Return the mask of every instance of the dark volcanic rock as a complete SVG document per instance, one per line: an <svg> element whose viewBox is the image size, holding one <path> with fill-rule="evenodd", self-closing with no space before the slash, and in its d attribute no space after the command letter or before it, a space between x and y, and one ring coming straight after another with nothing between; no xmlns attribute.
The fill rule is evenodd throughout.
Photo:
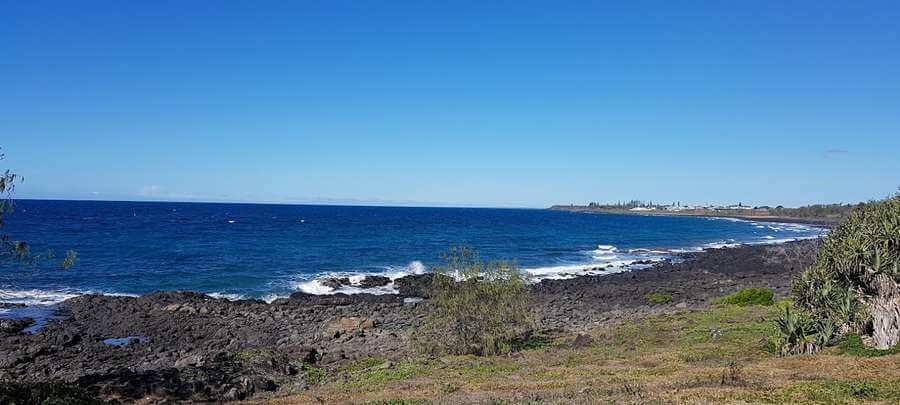
<svg viewBox="0 0 900 405"><path fill-rule="evenodd" d="M321 285L335 289L351 285L351 282L349 278L345 277L338 278L334 277L335 278L328 278L321 281Z"/></svg>
<svg viewBox="0 0 900 405"><path fill-rule="evenodd" d="M407 297L428 297L428 288L431 286L434 273L426 273L428 274L411 275L403 277L394 281L394 287L398 290L399 295Z"/></svg>
<svg viewBox="0 0 900 405"><path fill-rule="evenodd" d="M4 333L13 334L21 332L24 329L35 323L34 319L30 318L23 318L19 319L0 319L0 332Z"/></svg>
<svg viewBox="0 0 900 405"><path fill-rule="evenodd" d="M390 278L383 276L367 276L361 280L359 286L363 288L370 288L383 286L387 285L391 282Z"/></svg>
<svg viewBox="0 0 900 405"><path fill-rule="evenodd" d="M372 357L396 360L411 354L410 334L420 326L431 304L404 305L404 298L426 297L434 275L424 273L393 280L399 294L312 295L299 292L270 304L257 300L229 301L191 292L159 292L138 297L86 295L67 300L58 307L68 318L51 321L35 334L21 334L22 324L12 320L0 320L0 382L74 382L99 397L135 401L146 397L188 402L217 402L242 399L274 390L287 392L307 387L297 366L304 362L332 368L349 361ZM701 307L712 299L746 287L766 287L785 297L792 278L815 259L815 240L775 246L751 246L715 250L682 256L683 263L656 263L652 268L617 274L544 281L531 286L531 301L543 333L573 335L593 330L599 325L645 315ZM673 295L669 304L651 305L643 296L650 292ZM102 342L107 339L119 339L137 336L147 338L135 344L112 346ZM577 338L573 344L591 345L587 336Z"/></svg>

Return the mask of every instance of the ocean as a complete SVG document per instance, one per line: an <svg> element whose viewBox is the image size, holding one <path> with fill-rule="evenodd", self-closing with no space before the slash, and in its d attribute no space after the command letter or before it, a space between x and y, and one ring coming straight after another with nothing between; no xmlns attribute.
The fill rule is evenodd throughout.
<svg viewBox="0 0 900 405"><path fill-rule="evenodd" d="M70 248L78 252L78 263L69 270L5 263L0 266L0 302L48 304L82 293L141 294L161 290L191 290L228 298L256 298L270 300L300 291L318 294L341 292L393 293L392 284L368 290L352 286L335 290L320 283L325 277L346 276L358 281L363 275L378 274L394 278L427 271L442 264L441 254L453 246L465 245L476 249L484 259L514 259L534 280L641 270L650 262L675 258L677 253L742 244L776 243L824 235L825 229L803 225L759 222L720 218L589 214L530 209L434 208L202 203L63 201L21 200L2 231L31 244L33 253L52 249L60 255Z"/></svg>

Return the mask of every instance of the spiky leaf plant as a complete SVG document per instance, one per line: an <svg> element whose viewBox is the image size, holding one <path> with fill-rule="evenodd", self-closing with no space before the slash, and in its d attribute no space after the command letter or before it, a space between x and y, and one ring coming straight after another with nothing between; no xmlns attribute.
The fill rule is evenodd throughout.
<svg viewBox="0 0 900 405"><path fill-rule="evenodd" d="M866 332L871 334L871 340L876 348L885 349L900 343L900 238L900 195L880 201L869 203L856 208L846 219L825 238L814 265L805 271L796 281L792 289L795 302L817 320L828 320L833 323L839 333L856 332Z"/></svg>

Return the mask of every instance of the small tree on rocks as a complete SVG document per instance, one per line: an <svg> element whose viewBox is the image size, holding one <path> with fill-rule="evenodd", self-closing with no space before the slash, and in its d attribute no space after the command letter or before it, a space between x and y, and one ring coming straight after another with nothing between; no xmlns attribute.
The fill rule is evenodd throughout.
<svg viewBox="0 0 900 405"><path fill-rule="evenodd" d="M431 311L414 340L420 350L431 354L465 354L488 355L505 353L511 351L516 340L526 338L533 330L533 317L529 307L526 280L514 262L506 261L483 262L473 250L463 247L451 249L445 256L448 265L437 270L430 291Z"/></svg>

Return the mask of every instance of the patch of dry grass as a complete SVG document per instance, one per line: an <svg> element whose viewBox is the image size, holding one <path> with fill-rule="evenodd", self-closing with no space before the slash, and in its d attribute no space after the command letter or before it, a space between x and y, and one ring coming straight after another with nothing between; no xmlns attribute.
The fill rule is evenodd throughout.
<svg viewBox="0 0 900 405"><path fill-rule="evenodd" d="M270 400L279 404L309 403L440 404L476 403L493 404L511 403L534 404L622 402L629 403L849 403L872 402L897 403L900 399L900 354L877 357L852 357L832 348L814 356L777 357L767 346L766 337L771 329L771 308L758 306L740 307L729 306L672 315L652 317L594 331L592 346L574 348L559 340L552 346L495 357L455 356L431 360L416 360L394 364L371 360L362 368L354 368L303 394Z"/></svg>

